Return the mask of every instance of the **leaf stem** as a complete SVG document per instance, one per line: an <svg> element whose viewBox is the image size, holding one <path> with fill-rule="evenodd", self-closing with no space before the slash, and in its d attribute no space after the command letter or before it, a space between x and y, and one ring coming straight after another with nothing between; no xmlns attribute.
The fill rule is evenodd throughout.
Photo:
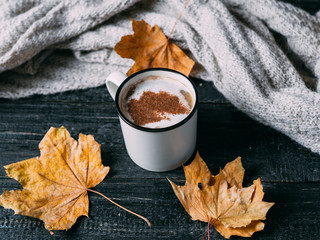
<svg viewBox="0 0 320 240"><path fill-rule="evenodd" d="M204 240L208 233L208 240L210 240L210 228L213 226L209 223L211 222L208 222L208 228L205 234L202 239L203 240Z"/></svg>
<svg viewBox="0 0 320 240"><path fill-rule="evenodd" d="M97 194L103 197L120 208L140 218L144 220L148 225L149 226L151 226L152 225L148 219L134 212L123 207L112 200L101 193L91 189L87 189L87 190Z"/></svg>
<svg viewBox="0 0 320 240"><path fill-rule="evenodd" d="M187 5L190 0L187 0L185 3L183 8L180 14L176 20L167 38L168 42L170 38L172 33L173 33L173 31L175 27L182 15Z"/></svg>

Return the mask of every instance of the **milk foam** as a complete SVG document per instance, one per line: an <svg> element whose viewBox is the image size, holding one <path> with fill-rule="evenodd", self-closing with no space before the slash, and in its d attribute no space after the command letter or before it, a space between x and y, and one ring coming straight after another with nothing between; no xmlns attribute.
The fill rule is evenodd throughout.
<svg viewBox="0 0 320 240"><path fill-rule="evenodd" d="M143 93L147 91L150 91L155 93L159 93L160 91L164 91L170 94L177 96L179 99L180 103L187 107L191 111L193 106L193 102L190 103L186 97L185 93L189 94L191 98L190 92L187 87L178 81L168 77L150 76L143 79L136 84L134 84L133 88L130 92L129 96L127 96L126 102L128 103L132 99L139 100ZM172 126L186 118L190 114L173 114L165 113L162 115L167 117L157 122L152 122L141 126L151 128L162 128ZM126 114L129 120L133 121L130 115L127 110L126 105L125 108Z"/></svg>

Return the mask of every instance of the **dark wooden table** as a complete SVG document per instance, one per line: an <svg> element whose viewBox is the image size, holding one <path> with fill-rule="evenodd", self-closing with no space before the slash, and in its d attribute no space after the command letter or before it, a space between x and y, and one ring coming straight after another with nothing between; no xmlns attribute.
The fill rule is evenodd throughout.
<svg viewBox="0 0 320 240"><path fill-rule="evenodd" d="M120 204L147 217L154 224L150 228L143 221L111 204L100 196L89 192L90 208L89 218L81 217L69 231L56 231L52 237L40 220L18 215L13 215L13 211L0 207L0 239L202 239L206 231L207 224L197 221L192 221L174 194L166 178L170 178L180 185L184 184L184 174L182 168L164 173L155 173L146 171L138 167L131 161L126 152L115 107L105 87L69 92L46 96L37 96L16 100L0 99L0 162L1 166L39 155L38 144L51 125L57 127L64 125L77 140L79 133L92 134L101 145L103 164L112 168L105 180L95 188ZM199 91L200 101L198 121L198 149L213 174L217 174L224 165L238 156L242 157L245 173L244 186L250 185L254 179L261 177L265 192L265 200L277 203L270 210L267 217L265 230L254 234L252 239L320 239L320 156L299 145L282 134L251 119L231 105L210 83L195 79ZM0 167L0 191L22 188L17 182L5 176L4 168ZM320 8L320 0L301 1L290 1L312 13ZM223 239L212 227L211 232L211 239ZM231 239L240 239L238 236Z"/></svg>

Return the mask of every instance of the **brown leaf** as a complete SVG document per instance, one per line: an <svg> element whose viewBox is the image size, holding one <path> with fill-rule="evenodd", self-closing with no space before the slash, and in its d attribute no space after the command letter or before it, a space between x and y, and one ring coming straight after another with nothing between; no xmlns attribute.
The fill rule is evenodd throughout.
<svg viewBox="0 0 320 240"><path fill-rule="evenodd" d="M229 187L235 186L238 188L242 188L242 184L244 176L244 169L241 162L241 158L239 156L238 158L231 162L227 163L223 170L222 171L229 185Z"/></svg>
<svg viewBox="0 0 320 240"><path fill-rule="evenodd" d="M245 227L235 228L229 227L225 227L221 222L217 222L213 224L213 225L218 232L223 236L228 239L231 237L229 236L235 235L245 237L250 237L252 236L254 232L260 231L264 229L264 223L261 221L260 221L254 220L256 221L252 221L249 225Z"/></svg>
<svg viewBox="0 0 320 240"><path fill-rule="evenodd" d="M128 76L138 71L149 68L162 67L176 70L188 76L189 75L194 64L194 61L187 56L179 47L169 41L160 28L156 24L153 28L143 20L139 21L132 19L132 26L134 33L133 35L127 35L122 37L120 41L116 45L114 49L121 57L133 59L135 63L127 73Z"/></svg>
<svg viewBox="0 0 320 240"><path fill-rule="evenodd" d="M246 188L242 188L242 184L244 173L240 157L232 162L227 164L225 168L216 176L212 176L208 168L198 153L197 156L189 166L184 167L186 182L184 186L178 186L169 180L176 195L193 220L198 220L208 222L214 226L218 232L226 238L228 238L232 235L247 237L251 236L254 232L263 230L264 224L259 220L264 220L267 212L274 203L262 202L263 191L260 179L254 181L253 185Z"/></svg>
<svg viewBox="0 0 320 240"><path fill-rule="evenodd" d="M69 133L63 126L59 128L50 128L42 140L39 145L41 156L15 163L5 166L6 173L11 178L15 179L21 183L23 190L19 190L5 191L0 197L0 203L3 207L13 209L15 214L19 214L38 218L44 221L46 229L51 230L67 230L73 225L79 216L83 215L88 216L88 199L87 190L97 185L104 179L110 168L102 165L100 149L100 145L94 140L93 136L80 134L78 142L71 137Z"/></svg>

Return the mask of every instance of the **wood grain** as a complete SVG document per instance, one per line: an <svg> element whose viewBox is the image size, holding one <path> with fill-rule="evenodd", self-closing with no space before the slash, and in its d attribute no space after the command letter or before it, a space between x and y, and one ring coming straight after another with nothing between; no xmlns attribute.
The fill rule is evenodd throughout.
<svg viewBox="0 0 320 240"><path fill-rule="evenodd" d="M92 89L63 93L50 96L37 96L27 99L13 100L1 100L0 105L0 163L4 165L39 155L38 144L50 126L65 125L76 139L79 133L92 134L101 145L103 163L111 167L110 174L96 189L121 204L149 218L153 225L150 229L145 223L110 204L100 197L90 193L90 218L80 218L69 232L57 232L51 237L45 229L41 221L27 217L12 215L12 211L0 208L0 239L93 239L97 238L120 239L201 239L206 230L206 224L191 221L174 195L165 177L167 177L182 185L185 177L181 168L167 173L156 173L145 171L134 164L127 155L124 145L116 110L104 87ZM319 232L318 224L320 215L319 202L319 173L320 165L319 156L309 151L280 133L253 120L235 108L214 89L211 83L195 80L200 92L201 102L199 109L198 140L198 148L213 174L217 173L225 164L240 155L243 159L243 164L246 170L245 185L249 185L256 178L261 177L266 193L266 200L277 202L268 215L265 231L254 235L253 239L315 239ZM20 187L18 183L6 177L3 168L0 168L0 190L16 189ZM223 238L212 229L211 237L215 239Z"/></svg>
<svg viewBox="0 0 320 240"><path fill-rule="evenodd" d="M126 153L117 113L114 103L106 100L103 96L107 92L104 87L94 89L58 94L52 97L52 101L47 100L51 96L39 96L24 100L11 101L5 100L0 104L0 149L1 153L0 162L4 165L39 155L38 144L50 126L58 127L63 125L70 131L73 137L77 139L79 133L92 134L101 145L104 164L111 166L111 173L114 177L143 176L147 178L163 178L166 174L148 172L141 169L132 162ZM264 181L273 182L310 182L319 181L320 177L319 171L320 167L319 157L282 134L253 120L227 102L213 87L211 83L195 80L198 86L201 98L206 99L212 98L211 102L201 100L198 121L198 148L200 153L214 174L227 163L240 155L243 159L243 163L247 171L246 176L249 180L260 176ZM82 102L83 92L91 92L92 96L98 96L89 103L89 98ZM169 173L178 179L181 175L182 169L178 169ZM4 176L4 170L0 168L0 176ZM123 166L126 166L126 171L123 171Z"/></svg>
<svg viewBox="0 0 320 240"><path fill-rule="evenodd" d="M90 205L90 218L81 217L74 226L68 232L56 231L52 237L43 227L43 223L39 220L17 215L12 215L12 211L5 210L0 207L0 238L17 239L22 235L27 236L33 236L37 239L51 239L72 237L72 239L92 239L96 238L117 239L201 239L205 233L207 224L191 220L174 194L169 183L166 179L149 179L131 178L119 179L112 178L105 180L95 188L120 204L145 216L151 221L153 227L148 227L145 222L133 216L114 206L98 195L89 193ZM317 223L320 221L320 201L319 197L320 183L299 183L295 184L279 183L264 183L265 201L273 201L277 204L269 210L267 217L265 230L254 234L253 239L317 239L320 233ZM6 190L18 187L14 180L2 179L0 183L0 188ZM214 239L224 239L212 228L210 236ZM175 181L176 183L182 185L185 181Z"/></svg>

